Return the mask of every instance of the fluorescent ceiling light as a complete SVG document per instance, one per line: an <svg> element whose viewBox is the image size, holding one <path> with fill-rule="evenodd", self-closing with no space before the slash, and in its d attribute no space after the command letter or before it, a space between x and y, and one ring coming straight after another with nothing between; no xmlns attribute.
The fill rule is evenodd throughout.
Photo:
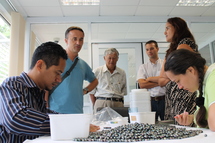
<svg viewBox="0 0 215 143"><path fill-rule="evenodd" d="M211 6L215 1L215 0L179 0L179 2L175 5L178 6Z"/></svg>
<svg viewBox="0 0 215 143"><path fill-rule="evenodd" d="M99 5L100 1L101 0L61 0L62 4L65 5Z"/></svg>

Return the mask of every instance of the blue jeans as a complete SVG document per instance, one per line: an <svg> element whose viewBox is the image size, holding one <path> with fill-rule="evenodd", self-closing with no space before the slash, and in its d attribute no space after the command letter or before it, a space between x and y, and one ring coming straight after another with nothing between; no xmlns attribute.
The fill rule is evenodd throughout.
<svg viewBox="0 0 215 143"><path fill-rule="evenodd" d="M158 101L152 100L151 101L151 111L155 111L156 112L155 117L155 121L158 121L158 117L160 117L161 120L164 120L165 110L165 99L163 99Z"/></svg>

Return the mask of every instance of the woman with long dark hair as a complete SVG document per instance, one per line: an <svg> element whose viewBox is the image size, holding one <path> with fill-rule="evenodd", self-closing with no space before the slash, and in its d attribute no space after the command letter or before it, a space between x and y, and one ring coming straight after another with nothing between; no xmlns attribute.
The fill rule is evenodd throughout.
<svg viewBox="0 0 215 143"><path fill-rule="evenodd" d="M196 108L195 100L196 96L196 92L192 93L185 90L181 89L178 88L176 83L171 81L170 80L165 74L163 67L160 74L159 82L158 80L158 82L160 86L166 86L165 103L165 120L175 120L174 117L176 114L180 114L186 111L190 114L192 114L195 112ZM169 48L166 52L166 54L165 59L172 52L179 49L186 49L194 52L198 52L198 47L193 36L188 27L186 21L181 18L177 17L172 17L174 18L170 18L167 20L164 34L166 37L166 41L170 43ZM153 82L154 79L148 79L148 80ZM164 59L164 63L165 65L165 61Z"/></svg>

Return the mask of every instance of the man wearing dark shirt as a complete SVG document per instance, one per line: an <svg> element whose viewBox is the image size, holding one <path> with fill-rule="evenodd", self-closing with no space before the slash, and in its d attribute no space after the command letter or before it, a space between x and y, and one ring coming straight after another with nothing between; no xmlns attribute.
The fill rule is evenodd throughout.
<svg viewBox="0 0 215 143"><path fill-rule="evenodd" d="M28 73L22 72L20 76L9 77L4 81L0 87L0 143L21 143L27 139L33 139L43 135L50 134L50 123L49 118L47 113L52 113L52 111L48 110L44 101L45 90L50 90L59 83L61 82L61 75L64 71L66 63L67 57L66 51L59 45L55 43L51 42L47 42L40 45L35 51L33 55L30 69Z"/></svg>

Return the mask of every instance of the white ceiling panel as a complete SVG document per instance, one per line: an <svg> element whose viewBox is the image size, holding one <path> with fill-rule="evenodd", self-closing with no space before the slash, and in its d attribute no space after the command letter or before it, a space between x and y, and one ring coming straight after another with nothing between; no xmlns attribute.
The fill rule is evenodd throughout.
<svg viewBox="0 0 215 143"><path fill-rule="evenodd" d="M29 7L33 6L38 7L42 7L47 6L45 7L50 6L48 7L56 6L54 7L59 6L59 0L18 0L18 2L19 2L21 6L26 7L30 6Z"/></svg>
<svg viewBox="0 0 215 143"><path fill-rule="evenodd" d="M151 38L151 39L155 40L156 38L156 40L161 42L166 40L164 33L160 33L156 32L158 33L154 33Z"/></svg>
<svg viewBox="0 0 215 143"><path fill-rule="evenodd" d="M132 16L134 15L136 10L136 6L101 6L100 13L101 16Z"/></svg>
<svg viewBox="0 0 215 143"><path fill-rule="evenodd" d="M209 8L207 7L175 7L169 15L172 16L188 16L186 15L195 16L202 16L202 14Z"/></svg>
<svg viewBox="0 0 215 143"><path fill-rule="evenodd" d="M99 30L99 24L91 24L92 35L95 34L97 34Z"/></svg>
<svg viewBox="0 0 215 143"><path fill-rule="evenodd" d="M61 25L57 24L50 24L52 25L48 24L34 24L31 26L33 29L37 29L37 30L33 32L37 33L41 32L50 33L62 33L62 31L64 31L68 28L67 24L59 24Z"/></svg>
<svg viewBox="0 0 215 143"><path fill-rule="evenodd" d="M202 38L207 34L204 32L197 32L199 33L195 33L194 36L197 42L198 41L199 42L203 40Z"/></svg>
<svg viewBox="0 0 215 143"><path fill-rule="evenodd" d="M157 31L157 30L160 26L160 24L158 23L133 23L132 25L131 23L130 29L129 27L128 32L151 32L152 33Z"/></svg>
<svg viewBox="0 0 215 143"><path fill-rule="evenodd" d="M63 15L68 17L69 16L99 16L99 6L64 6L62 7ZM83 9L85 10L82 10Z"/></svg>
<svg viewBox="0 0 215 143"><path fill-rule="evenodd" d="M214 29L210 31L210 33L214 33L215 35L215 29ZM215 23L214 22L214 24L215 24Z"/></svg>
<svg viewBox="0 0 215 143"><path fill-rule="evenodd" d="M174 6L172 7L176 6L176 5L178 2L178 0L140 0L140 4L139 5L154 6L165 6L163 5L168 6Z"/></svg>
<svg viewBox="0 0 215 143"><path fill-rule="evenodd" d="M91 37L93 40L98 39L98 34L91 34Z"/></svg>
<svg viewBox="0 0 215 143"><path fill-rule="evenodd" d="M146 39L150 39L152 37L152 33L150 32L146 33L148 32L137 32L133 33L135 32L131 32L126 34L126 39L140 39L141 41L141 39L145 40Z"/></svg>
<svg viewBox="0 0 215 143"><path fill-rule="evenodd" d="M209 9L205 11L202 15L203 16L214 16L215 14L215 6L209 8L207 8Z"/></svg>
<svg viewBox="0 0 215 143"><path fill-rule="evenodd" d="M203 45L200 43L203 43L208 40L208 35L202 35L201 38L196 38L196 40L198 45ZM199 49L201 48L203 47L199 47ZM208 44L208 43L207 42L207 44ZM205 46L205 45L204 44L204 46Z"/></svg>
<svg viewBox="0 0 215 143"><path fill-rule="evenodd" d="M98 39L108 40L119 39L125 39L125 34L127 33L119 33L116 32L112 33L99 33L98 35Z"/></svg>
<svg viewBox="0 0 215 143"><path fill-rule="evenodd" d="M61 7L24 7L26 12L28 16L32 17L37 16L63 16L62 12L60 8Z"/></svg>
<svg viewBox="0 0 215 143"><path fill-rule="evenodd" d="M208 37L214 37L215 35L215 33L206 33L204 36L204 37L206 40L204 41L207 41ZM214 38L214 40L215 40L215 39Z"/></svg>
<svg viewBox="0 0 215 143"><path fill-rule="evenodd" d="M54 33L52 34L50 33L46 34L42 34L38 36L42 37L45 41L54 41L54 38L53 39L51 38L53 34L56 34L55 35L56 37L55 38L57 38L62 36L62 35L58 33ZM64 39L61 39L59 38L59 43L60 41L64 42Z"/></svg>
<svg viewBox="0 0 215 143"><path fill-rule="evenodd" d="M165 27L166 23L160 23L160 26L156 32L157 33L164 33L165 29Z"/></svg>
<svg viewBox="0 0 215 143"><path fill-rule="evenodd" d="M208 33L209 32L215 28L215 23L191 23L191 27L192 31L199 32L204 32Z"/></svg>
<svg viewBox="0 0 215 143"><path fill-rule="evenodd" d="M140 0L100 0L100 5L116 5L120 6L125 5L138 5Z"/></svg>
<svg viewBox="0 0 215 143"><path fill-rule="evenodd" d="M142 15L143 16L158 16L169 15L171 12L173 8L172 7L158 6L160 7L156 6L139 6L137 9L137 11L135 15L138 16Z"/></svg>
<svg viewBox="0 0 215 143"><path fill-rule="evenodd" d="M128 30L130 26L130 23L110 23L104 24L106 23L97 24L99 25L99 32L103 33L104 32L108 32L106 33L113 32L124 32Z"/></svg>

